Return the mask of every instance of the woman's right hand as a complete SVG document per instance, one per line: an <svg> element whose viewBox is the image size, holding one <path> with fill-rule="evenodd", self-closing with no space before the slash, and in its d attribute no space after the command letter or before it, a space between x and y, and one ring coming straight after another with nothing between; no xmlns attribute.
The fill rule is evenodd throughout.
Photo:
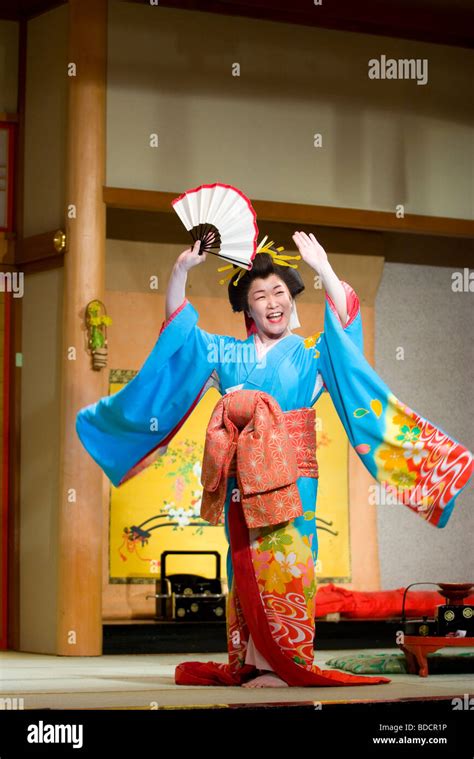
<svg viewBox="0 0 474 759"><path fill-rule="evenodd" d="M200 255L201 240L197 240L192 247L188 248L179 255L172 270L168 284L166 294L166 304L165 309L166 319L167 321L177 308L184 302L185 297L185 290L188 271L195 266L204 262L207 256L207 250ZM212 244L214 237L214 233L210 232L204 238L205 243Z"/></svg>
<svg viewBox="0 0 474 759"><path fill-rule="evenodd" d="M207 252L199 253L201 244L201 240L197 240L192 247L188 248L180 254L176 262L178 266L186 271L186 272L195 266L204 262L207 257ZM207 237L209 237L211 233L209 233Z"/></svg>

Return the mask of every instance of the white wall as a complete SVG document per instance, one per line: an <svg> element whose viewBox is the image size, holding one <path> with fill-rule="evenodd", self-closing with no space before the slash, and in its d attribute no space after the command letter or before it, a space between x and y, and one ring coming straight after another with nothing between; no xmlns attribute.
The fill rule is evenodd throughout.
<svg viewBox="0 0 474 759"><path fill-rule="evenodd" d="M179 192L205 182L222 181L234 184L253 198L389 211L402 202L408 213L473 218L472 164L474 149L472 82L474 69L474 52L466 49L215 14L179 10L109 0L107 131L107 185ZM368 60L382 56L398 58L427 58L429 79L425 86L410 80L368 80ZM322 132L324 148L313 148L313 134ZM232 63L241 63L241 77L232 77ZM150 134L159 136L159 148L149 147Z"/></svg>
<svg viewBox="0 0 474 759"><path fill-rule="evenodd" d="M426 266L408 266L397 264L386 264L376 302L375 368L397 397L421 415L434 423L468 448L474 451L474 424L472 410L474 351L472 336L474 329L473 292L452 293L451 276L455 269ZM439 529L427 524L403 505L381 505L377 507L382 589L388 589L419 581L472 581L474 570L473 538L474 490L471 483L459 497L446 527ZM404 348L404 360L397 360L396 353L398 347Z"/></svg>

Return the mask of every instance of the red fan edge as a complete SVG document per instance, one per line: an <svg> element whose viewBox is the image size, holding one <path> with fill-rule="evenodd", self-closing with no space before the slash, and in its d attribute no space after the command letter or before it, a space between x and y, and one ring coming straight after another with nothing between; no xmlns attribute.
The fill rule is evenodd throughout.
<svg viewBox="0 0 474 759"><path fill-rule="evenodd" d="M232 189L240 195L247 204L252 214L255 231L254 242L253 240L254 250L250 262L250 263L254 260L256 253L259 230L256 222L257 216L249 198L235 186L223 183L218 182L211 184L204 184L189 190L183 193L171 201L172 206L181 200L186 196L203 189L211 189L219 186L228 189Z"/></svg>

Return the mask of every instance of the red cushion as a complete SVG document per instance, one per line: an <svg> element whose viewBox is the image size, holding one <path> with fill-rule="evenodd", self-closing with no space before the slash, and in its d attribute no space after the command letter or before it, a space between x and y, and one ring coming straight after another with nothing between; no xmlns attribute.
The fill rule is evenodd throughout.
<svg viewBox="0 0 474 759"><path fill-rule="evenodd" d="M350 590L331 584L318 588L316 596L316 617L322 617L330 613L338 612L346 618L362 618L375 619L395 617L401 616L403 596L405 588L398 588L393 590L368 592ZM445 598L436 591L426 591L408 590L405 605L405 612L407 617L419 617L423 616L434 617L436 606L445 603ZM474 604L474 594L465 599L465 604Z"/></svg>
<svg viewBox="0 0 474 759"><path fill-rule="evenodd" d="M316 617L324 616L330 613L345 613L354 609L353 592L342 587L331 584L318 587L316 595Z"/></svg>

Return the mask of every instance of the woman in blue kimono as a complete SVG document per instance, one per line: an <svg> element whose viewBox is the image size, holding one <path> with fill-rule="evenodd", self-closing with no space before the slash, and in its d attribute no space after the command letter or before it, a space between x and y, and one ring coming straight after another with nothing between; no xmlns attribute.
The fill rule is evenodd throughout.
<svg viewBox="0 0 474 759"><path fill-rule="evenodd" d="M305 339L290 330L297 323L295 298L305 287L290 257L261 242L250 272L233 266L228 291L232 310L245 312L248 335L246 341L207 332L197 326L198 314L184 294L188 270L206 260L206 254L199 255L199 242L178 257L167 289L166 318L154 348L137 375L121 391L78 412L77 432L86 449L117 487L136 474L164 450L211 384L222 394L209 423L202 470L203 497L200 516L216 525L224 512L229 547L227 564L229 588L227 611L228 664L189 662L176 667L176 684L240 685L247 687L358 685L390 682L389 678L357 676L335 671L322 671L313 664L317 544L315 515L318 479L313 405L321 393L328 390L351 443L370 472L400 502L431 524L443 528L450 516L457 496L472 476L473 456L459 443L397 399L364 358L360 306L356 293L347 283L339 281L316 238L299 231L292 237L304 261L319 275L326 290L324 331Z"/></svg>

